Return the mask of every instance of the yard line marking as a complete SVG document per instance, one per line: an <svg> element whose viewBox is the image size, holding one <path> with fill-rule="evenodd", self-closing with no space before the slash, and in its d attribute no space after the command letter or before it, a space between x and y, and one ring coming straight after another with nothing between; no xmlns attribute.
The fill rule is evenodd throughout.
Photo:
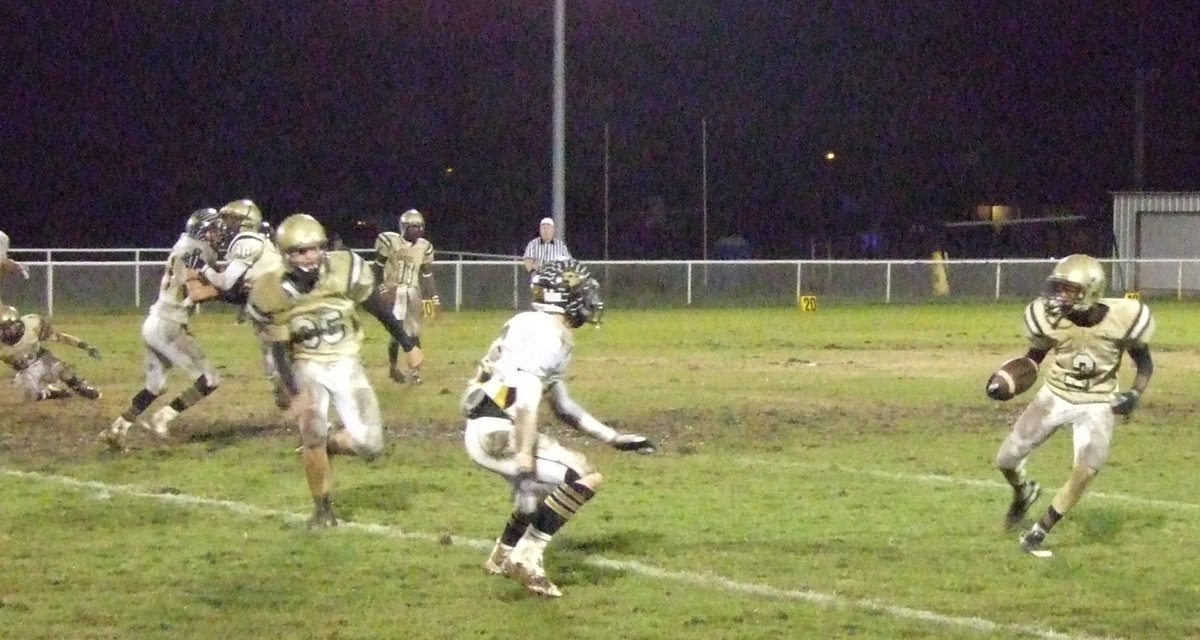
<svg viewBox="0 0 1200 640"><path fill-rule="evenodd" d="M997 622L983 618L948 615L929 610L917 609L873 599L857 599L806 589L785 589L762 584L741 582L710 573L670 570L634 561L615 560L592 555L585 558L587 564L598 567L621 570L651 578L666 580L712 589L785 600L803 601L829 608L856 608L889 615L901 619L982 632L1002 632L1051 640L1124 640L1112 637L1070 634L1045 627ZM72 488L92 490L102 495L115 493L129 497L150 499L186 507L218 507L239 515L251 517L275 517L296 523L306 522L306 515L259 507L248 503L176 493L160 493L129 485L117 485L65 476L1 468L0 472L7 476L57 484ZM417 540L440 544L444 542L444 536L403 530L396 526L348 521L341 521L338 529L355 530L391 538ZM450 543L482 550L490 550L495 541L451 536Z"/></svg>
<svg viewBox="0 0 1200 640"><path fill-rule="evenodd" d="M738 463L750 466L758 466L765 465L781 467L794 467L808 470L838 472L906 482L911 481L930 483L951 484L992 489L1010 489L1009 485L1001 481L959 477L942 474L932 474L910 473L849 467L832 464L823 464L788 461L773 461L761 458L734 458ZM1193 510L1200 509L1200 504L1171 500L1148 498L1120 493L1093 492L1089 491L1086 495L1102 499L1170 509L1184 509Z"/></svg>

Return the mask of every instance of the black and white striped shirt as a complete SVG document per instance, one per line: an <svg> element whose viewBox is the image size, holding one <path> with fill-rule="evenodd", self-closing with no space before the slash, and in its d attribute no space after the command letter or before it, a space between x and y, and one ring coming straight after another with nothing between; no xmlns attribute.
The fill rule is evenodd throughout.
<svg viewBox="0 0 1200 640"><path fill-rule="evenodd" d="M539 236L530 241L525 248L523 258L530 259L534 262L533 266L535 270L543 263L558 260L565 260L573 258L563 240L556 238L544 243Z"/></svg>

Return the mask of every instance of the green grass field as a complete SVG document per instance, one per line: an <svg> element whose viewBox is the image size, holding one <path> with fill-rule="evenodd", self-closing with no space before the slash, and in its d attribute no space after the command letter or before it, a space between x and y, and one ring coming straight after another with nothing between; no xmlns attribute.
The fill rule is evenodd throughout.
<svg viewBox="0 0 1200 640"><path fill-rule="evenodd" d="M812 314L790 309L609 311L603 329L579 329L570 387L575 398L613 426L649 436L661 444L657 456L624 455L552 423L547 428L589 455L607 478L601 492L552 543L545 564L566 596L547 601L479 568L510 507L504 483L470 463L462 449L457 404L463 384L508 313L449 313L426 331L426 384L411 388L388 382L383 334L372 319L365 357L384 410L389 452L374 462L335 457L335 503L344 525L315 535L303 527L311 507L292 429L274 407L250 330L225 313L203 313L192 328L225 377L218 392L180 417L167 444L134 432L132 452L111 454L95 438L142 385L139 316L59 316L56 326L98 344L107 356L100 363L58 344L56 352L105 391L102 400L25 404L7 384L0 389L0 638L677 638L1200 638L1200 563L1195 552L1200 513L1194 478L1200 450L1200 327L1192 305L1151 302L1157 316L1156 375L1139 411L1119 425L1109 463L1084 499L1047 540L1053 559L1026 556L1000 524L1010 496L991 460L1027 396L1005 404L985 399L982 383L999 362L1024 351L1019 304L825 307ZM1070 433L1058 433L1031 459L1029 471L1049 489L1033 511L1040 514L1070 468Z"/></svg>

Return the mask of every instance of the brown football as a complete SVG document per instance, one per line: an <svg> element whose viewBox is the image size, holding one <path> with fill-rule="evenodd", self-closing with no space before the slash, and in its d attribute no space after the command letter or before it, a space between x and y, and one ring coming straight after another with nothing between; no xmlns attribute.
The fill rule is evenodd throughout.
<svg viewBox="0 0 1200 640"><path fill-rule="evenodd" d="M1020 357L1011 359L1003 363L997 371L988 379L985 391L989 397L998 400L1007 400L1026 391L1032 387L1038 378L1038 363L1027 357Z"/></svg>

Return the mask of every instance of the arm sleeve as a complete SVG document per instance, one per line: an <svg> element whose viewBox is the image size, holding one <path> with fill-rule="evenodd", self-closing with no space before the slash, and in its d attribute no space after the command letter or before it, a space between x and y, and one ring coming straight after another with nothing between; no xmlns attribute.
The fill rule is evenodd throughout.
<svg viewBox="0 0 1200 640"><path fill-rule="evenodd" d="M598 420L574 401L569 395L565 382L556 379L549 387L546 392L553 410L564 422L577 429L604 443L611 443L618 435L616 431Z"/></svg>
<svg viewBox="0 0 1200 640"><path fill-rule="evenodd" d="M249 269L250 265L246 262L242 260L234 260L228 264L224 270L220 271L215 270L211 266L207 266L203 269L202 274L208 282L217 288L223 291L227 291L235 285Z"/></svg>

